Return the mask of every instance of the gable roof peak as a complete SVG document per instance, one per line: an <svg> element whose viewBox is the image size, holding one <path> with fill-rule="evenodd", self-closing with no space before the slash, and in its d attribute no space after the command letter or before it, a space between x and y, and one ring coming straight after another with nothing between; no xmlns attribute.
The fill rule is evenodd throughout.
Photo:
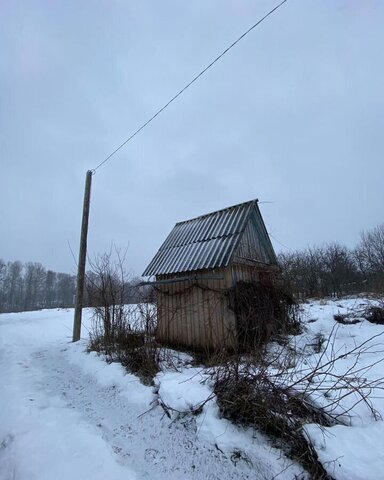
<svg viewBox="0 0 384 480"><path fill-rule="evenodd" d="M177 222L175 226L192 222L212 216L218 214L225 213L223 212L234 210L240 208L244 208L247 206L252 204L257 205L258 201L258 199L255 199L244 202L228 207L218 210L217 210L204 214L198 216L193 218Z"/></svg>

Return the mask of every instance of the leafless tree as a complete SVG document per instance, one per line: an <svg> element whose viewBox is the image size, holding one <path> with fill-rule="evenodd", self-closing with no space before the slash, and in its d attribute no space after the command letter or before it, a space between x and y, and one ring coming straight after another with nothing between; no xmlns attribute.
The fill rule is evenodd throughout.
<svg viewBox="0 0 384 480"><path fill-rule="evenodd" d="M124 264L125 256L121 255L119 250L112 246L109 252L105 254L99 255L89 261L91 272L87 274L87 282L88 298L95 311L95 321L99 322L99 325L102 329L105 340L113 343L115 338L124 330L131 330L128 319L124 301L125 297L126 275Z"/></svg>
<svg viewBox="0 0 384 480"><path fill-rule="evenodd" d="M75 276L64 273L58 273L45 269L40 263L30 262L23 264L19 261L7 262L0 260L0 311L5 312L27 310L33 310L41 308L68 307L72 307L73 305L75 286Z"/></svg>
<svg viewBox="0 0 384 480"><path fill-rule="evenodd" d="M100 255L90 261L91 273L87 273L88 299L94 310L93 327L90 333L89 350L95 350L106 355L107 361L118 361L132 372L137 373L146 382L150 383L157 372L160 353L154 337L156 326L156 311L154 305L147 302L141 302L139 297L140 289L136 282L128 281L128 276L125 269L125 255L121 255L119 250L112 246L110 251L106 254ZM139 304L126 304L127 298L134 297ZM135 295L127 295L127 290L135 289Z"/></svg>
<svg viewBox="0 0 384 480"><path fill-rule="evenodd" d="M355 252L355 256L360 270L366 277L370 284L371 288L383 292L384 290L384 223L370 230L361 232L361 240Z"/></svg>
<svg viewBox="0 0 384 480"><path fill-rule="evenodd" d="M45 295L44 292L46 272L44 267L39 263L28 262L25 267L25 272L24 283L25 287L24 304L24 310L30 310L34 308L42 308Z"/></svg>

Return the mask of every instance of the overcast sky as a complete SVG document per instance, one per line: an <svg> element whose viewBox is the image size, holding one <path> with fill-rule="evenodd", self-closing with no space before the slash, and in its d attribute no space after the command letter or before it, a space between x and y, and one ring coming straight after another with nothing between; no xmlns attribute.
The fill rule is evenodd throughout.
<svg viewBox="0 0 384 480"><path fill-rule="evenodd" d="M380 0L290 0L242 41L147 128L99 170L93 178L88 254L107 252L112 242L128 251L127 264L133 272L140 275L176 222L259 197L261 210L277 252L335 240L354 247L362 230L384 223L384 2ZM4 0L0 2L0 150L1 174L0 203L0 257L6 260L37 261L56 271L76 272L69 243L77 258L85 175L219 53L278 2L267 0L178 0L30 1Z"/></svg>

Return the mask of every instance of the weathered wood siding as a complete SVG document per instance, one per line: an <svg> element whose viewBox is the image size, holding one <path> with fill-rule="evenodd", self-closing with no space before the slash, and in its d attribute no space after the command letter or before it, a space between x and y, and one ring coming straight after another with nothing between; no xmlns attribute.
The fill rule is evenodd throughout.
<svg viewBox="0 0 384 480"><path fill-rule="evenodd" d="M229 269L216 269L193 272L189 274L167 275L157 277L157 281L174 279L188 276L188 280L180 282L158 285L158 322L157 337L159 341L178 346L185 346L200 349L236 348L236 325L234 313L229 307L228 289L232 284L232 277ZM208 278L213 276L222 277L217 279Z"/></svg>
<svg viewBox="0 0 384 480"><path fill-rule="evenodd" d="M231 272L233 282L233 286L237 281L252 282L263 282L265 283L274 282L279 275L279 269L276 265L270 266L265 266L261 264L256 266L247 265L246 263L240 263L232 265L229 268Z"/></svg>
<svg viewBox="0 0 384 480"><path fill-rule="evenodd" d="M185 273L164 275L157 277L157 281L172 280L180 278L186 279L182 281L158 285L158 319L157 340L175 346L184 346L196 349L207 349L236 348L237 344L236 323L236 318L230 304L229 289L239 281L253 282L258 281L267 282L272 281L278 273L278 267L253 266L240 263L224 268L209 270L197 271L186 274ZM210 277L219 277L214 279Z"/></svg>
<svg viewBox="0 0 384 480"><path fill-rule="evenodd" d="M263 221L261 216L258 210L254 209L251 214L248 222L243 232L239 243L234 254L231 264L241 263L255 266L260 265L270 266L273 265L277 265L276 257Z"/></svg>

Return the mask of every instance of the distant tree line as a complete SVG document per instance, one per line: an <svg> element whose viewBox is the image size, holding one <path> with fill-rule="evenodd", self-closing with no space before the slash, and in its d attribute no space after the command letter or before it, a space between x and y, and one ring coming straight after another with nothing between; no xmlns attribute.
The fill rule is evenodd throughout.
<svg viewBox="0 0 384 480"><path fill-rule="evenodd" d="M76 290L76 276L65 273L58 273L51 270L46 270L41 263L31 262L23 263L19 261L6 262L0 258L0 313L26 311L48 308L69 308L74 307ZM139 287L140 278L127 280L123 277L118 278L116 272L112 273L109 266L101 264L90 262L91 271L87 271L84 302L84 306L96 306L101 302L98 296L107 282L117 284L123 293L121 300L125 303L138 303L149 297L151 292L145 287Z"/></svg>
<svg viewBox="0 0 384 480"><path fill-rule="evenodd" d="M359 244L352 250L339 243L331 243L321 246L309 247L303 250L279 254L278 258L284 277L292 287L294 293L300 298L319 296L338 296L366 292L384 293L384 223L372 229L362 233ZM69 308L74 306L76 287L76 276L45 269L41 263L31 262L23 263L19 261L9 262L0 259L0 312L12 312L33 310L45 308ZM90 263L91 269L87 274L85 301L85 306L96 306L106 301L114 303L114 298L100 298L101 294L115 295L118 290L122 303L137 303L145 301L154 302L155 296L154 288L139 286L140 278L127 280L123 272L123 263L119 257L119 262L113 263L110 252Z"/></svg>
<svg viewBox="0 0 384 480"><path fill-rule="evenodd" d="M41 308L72 307L74 303L76 277L72 275L64 273L58 273L51 270L46 270L41 263L31 262L23 263L19 261L9 262L0 259L0 312L12 312L41 309Z"/></svg>
<svg viewBox="0 0 384 480"><path fill-rule="evenodd" d="M322 246L310 247L304 250L279 254L279 262L285 278L291 285L295 294L300 297L329 296L339 296L350 294L369 292L384 293L384 223L370 230L362 233L359 244L351 250L339 243L330 243Z"/></svg>

